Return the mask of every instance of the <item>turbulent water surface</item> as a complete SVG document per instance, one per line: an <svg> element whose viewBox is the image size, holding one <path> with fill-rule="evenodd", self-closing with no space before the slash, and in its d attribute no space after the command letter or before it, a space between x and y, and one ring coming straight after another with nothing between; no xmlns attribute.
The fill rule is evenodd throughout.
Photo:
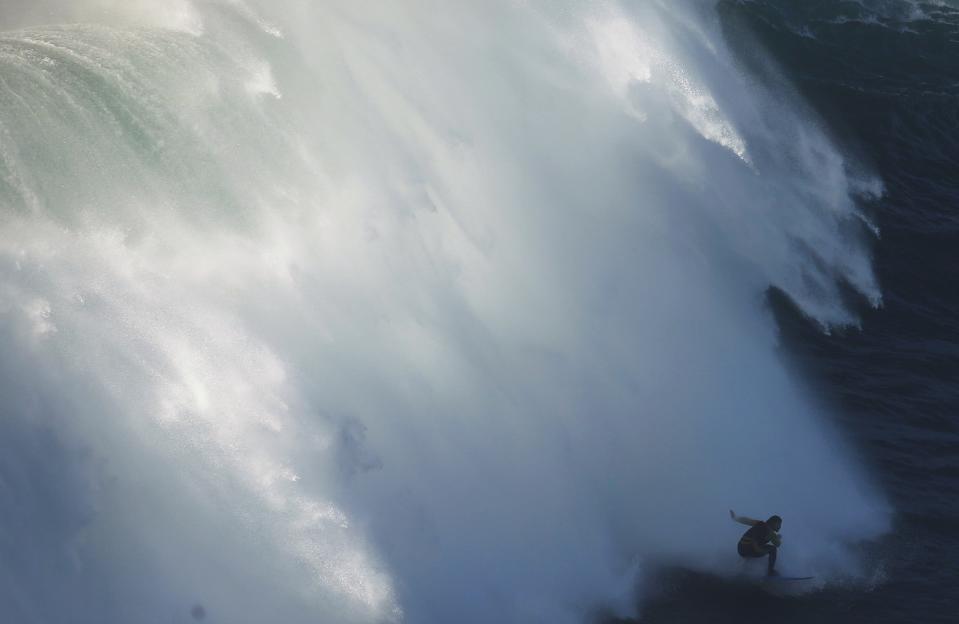
<svg viewBox="0 0 959 624"><path fill-rule="evenodd" d="M935 621L956 610L949 573L956 555L958 296L955 287L959 158L959 10L945 2L653 1L318 2L46 0L0 7L0 616L15 622L585 622L596 618L651 621ZM771 596L743 577L729 507L744 515L785 517L781 569L817 577L791 597Z"/></svg>

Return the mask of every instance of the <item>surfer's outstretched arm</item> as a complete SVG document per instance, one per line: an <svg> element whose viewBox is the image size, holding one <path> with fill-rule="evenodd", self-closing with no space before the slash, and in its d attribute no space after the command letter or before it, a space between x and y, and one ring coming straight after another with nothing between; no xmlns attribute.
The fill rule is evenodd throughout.
<svg viewBox="0 0 959 624"><path fill-rule="evenodd" d="M730 517L735 521L745 525L753 526L759 523L761 521L742 516L737 516L733 510L729 510L730 512Z"/></svg>

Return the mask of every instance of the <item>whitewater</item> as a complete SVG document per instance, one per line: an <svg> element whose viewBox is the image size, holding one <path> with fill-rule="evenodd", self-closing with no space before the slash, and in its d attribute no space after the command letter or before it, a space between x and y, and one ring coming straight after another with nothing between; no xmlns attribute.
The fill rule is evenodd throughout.
<svg viewBox="0 0 959 624"><path fill-rule="evenodd" d="M0 616L10 622L583 622L600 613L637 616L658 570L676 567L729 577L738 571L737 530L727 513L784 517L782 565L830 585L868 577L856 548L889 528L890 509L856 455L782 353L766 297L775 288L824 331L856 324L855 306L882 304L869 253L877 238L865 208L882 190L882 182L842 150L761 49L736 54L712 2L405 1L401 3L88 0L3 5L0 52Z"/></svg>

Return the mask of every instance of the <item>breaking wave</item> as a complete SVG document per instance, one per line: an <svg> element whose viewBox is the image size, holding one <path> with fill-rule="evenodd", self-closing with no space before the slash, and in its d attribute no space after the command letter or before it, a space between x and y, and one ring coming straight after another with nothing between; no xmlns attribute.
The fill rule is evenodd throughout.
<svg viewBox="0 0 959 624"><path fill-rule="evenodd" d="M713 6L697 2L362 2L118 2L7 4L0 16L18 28L0 35L0 477L0 595L6 620L22 622L169 622L172 618L238 622L576 622L600 608L631 615L641 603L643 579L662 564L731 575L738 564L727 510L785 517L782 564L829 579L859 575L854 544L884 532L889 512L850 452L784 364L764 295L775 287L823 329L857 323L845 301L850 291L876 306L882 300L867 251L872 228L856 202L882 193L881 182L843 155L771 62L745 69L730 52Z"/></svg>

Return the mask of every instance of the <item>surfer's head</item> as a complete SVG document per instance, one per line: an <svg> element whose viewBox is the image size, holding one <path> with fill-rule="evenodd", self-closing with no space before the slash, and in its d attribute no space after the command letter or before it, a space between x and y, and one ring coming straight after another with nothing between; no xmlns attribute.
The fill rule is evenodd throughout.
<svg viewBox="0 0 959 624"><path fill-rule="evenodd" d="M778 532L781 528L782 524L782 518L777 515L772 515L765 523L770 526L773 530Z"/></svg>

